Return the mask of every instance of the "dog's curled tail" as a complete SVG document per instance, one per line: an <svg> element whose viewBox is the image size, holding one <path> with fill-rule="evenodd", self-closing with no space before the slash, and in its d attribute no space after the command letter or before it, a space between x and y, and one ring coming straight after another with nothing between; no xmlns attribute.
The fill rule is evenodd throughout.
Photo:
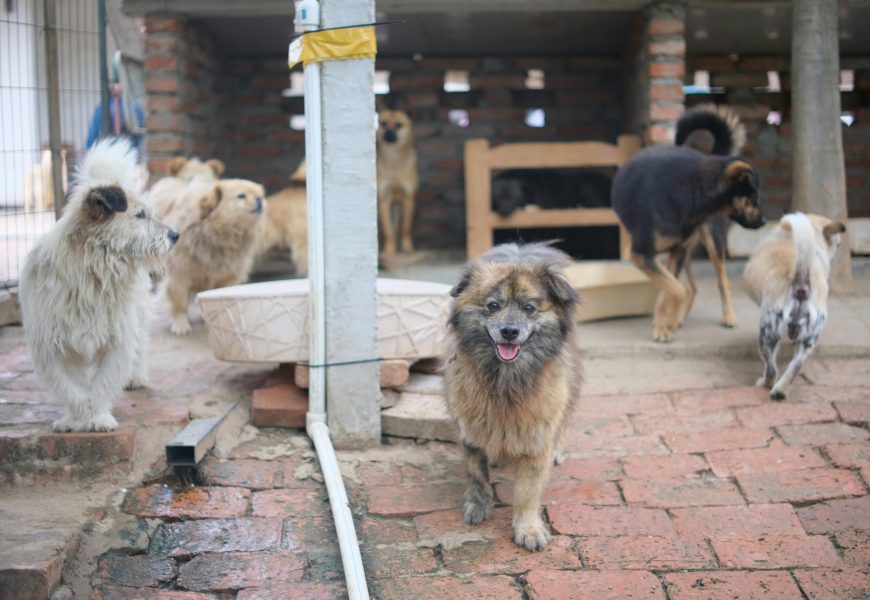
<svg viewBox="0 0 870 600"><path fill-rule="evenodd" d="M136 164L137 160L136 151L127 138L106 138L96 143L88 152L76 172L77 185L91 187L109 184L119 184L126 189L137 191Z"/></svg>
<svg viewBox="0 0 870 600"><path fill-rule="evenodd" d="M742 149L746 141L746 130L739 117L732 109L725 105L703 104L692 108L685 113L677 123L675 142L677 146L688 146L707 154L730 156L738 154Z"/></svg>
<svg viewBox="0 0 870 600"><path fill-rule="evenodd" d="M808 298L810 289L810 272L815 250L815 231L809 218L801 212L796 212L782 217L781 226L784 231L791 232L795 250L795 258L794 279L792 283L794 299L802 302Z"/></svg>

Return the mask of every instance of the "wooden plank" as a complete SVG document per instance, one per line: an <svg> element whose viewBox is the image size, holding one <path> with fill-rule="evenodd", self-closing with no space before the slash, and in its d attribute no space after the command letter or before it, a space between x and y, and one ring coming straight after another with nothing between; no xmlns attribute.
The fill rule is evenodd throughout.
<svg viewBox="0 0 870 600"><path fill-rule="evenodd" d="M589 166L617 166L623 162L622 154L617 146L601 142L555 142L550 143L508 144L495 147L490 150L488 158L489 165L494 169L511 168L567 168Z"/></svg>
<svg viewBox="0 0 870 600"><path fill-rule="evenodd" d="M467 140L465 147L466 222L468 258L475 258L493 246L493 232L490 225L491 205L491 170L488 163L489 147L489 141L481 139Z"/></svg>
<svg viewBox="0 0 870 600"><path fill-rule="evenodd" d="M502 217L496 213L491 213L490 223L492 227L508 229L515 228L560 227L609 225L620 225L620 221L614 211L608 208L578 208L571 209L525 210L517 211L507 218Z"/></svg>

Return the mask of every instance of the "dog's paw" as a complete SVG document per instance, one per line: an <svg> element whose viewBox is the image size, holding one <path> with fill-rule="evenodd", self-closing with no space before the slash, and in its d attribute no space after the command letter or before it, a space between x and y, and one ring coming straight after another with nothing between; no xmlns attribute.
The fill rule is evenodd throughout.
<svg viewBox="0 0 870 600"><path fill-rule="evenodd" d="M780 401L786 399L787 395L786 391L781 388L773 388L768 396L773 400Z"/></svg>
<svg viewBox="0 0 870 600"><path fill-rule="evenodd" d="M516 544L532 551L536 551L541 550L546 547L550 539L550 534L540 517L535 519L520 523L514 526L514 540Z"/></svg>
<svg viewBox="0 0 870 600"><path fill-rule="evenodd" d="M476 525L491 518L492 514L492 499L485 497L479 497L474 499L466 500L463 507L463 514L465 522L471 525Z"/></svg>
<svg viewBox="0 0 870 600"><path fill-rule="evenodd" d="M175 319L170 328L171 333L177 336L183 336L188 334L193 330L189 321L186 317L179 317Z"/></svg>
<svg viewBox="0 0 870 600"><path fill-rule="evenodd" d="M736 328L738 324L737 321L736 316L732 316L730 317L724 317L720 323L722 327L727 328Z"/></svg>
<svg viewBox="0 0 870 600"><path fill-rule="evenodd" d="M653 338L655 342L662 343L669 343L673 341L675 333L674 328L666 326L654 328L653 334Z"/></svg>
<svg viewBox="0 0 870 600"><path fill-rule="evenodd" d="M756 381L755 386L758 387L771 388L773 384L774 379L769 379L764 376L760 376Z"/></svg>
<svg viewBox="0 0 870 600"><path fill-rule="evenodd" d="M117 429L118 424L115 418L109 413L97 415L91 419L81 421L72 419L68 417L61 418L53 423L52 427L55 432L105 432Z"/></svg>
<svg viewBox="0 0 870 600"><path fill-rule="evenodd" d="M143 389L147 386L147 382L143 379L135 376L124 386L124 390L131 391Z"/></svg>

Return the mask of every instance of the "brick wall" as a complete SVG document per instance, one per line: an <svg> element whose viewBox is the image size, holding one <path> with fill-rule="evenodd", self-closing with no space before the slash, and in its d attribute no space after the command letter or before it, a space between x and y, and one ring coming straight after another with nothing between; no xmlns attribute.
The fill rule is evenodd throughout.
<svg viewBox="0 0 870 600"><path fill-rule="evenodd" d="M226 165L228 176L252 179L262 183L270 193L287 186L287 179L304 156L304 131L289 129L290 115L303 113L303 97L283 98L282 91L290 86L286 56L250 59L232 59L225 62L220 84L222 91L222 114L225 121L226 135L219 152Z"/></svg>
<svg viewBox="0 0 870 600"><path fill-rule="evenodd" d="M617 135L624 133L624 82L622 60L616 57L512 58L486 57L482 58L428 58L418 61L408 58L378 58L376 69L390 71L390 93L380 100L387 105L406 110L414 122L420 175L414 236L420 248L465 247L465 215L463 166L464 142L471 138L486 138L495 143L531 141L566 141L599 140L614 143ZM448 69L469 71L470 92L443 92L445 73ZM525 89L528 69L544 70L545 89ZM535 128L525 124L526 111L535 108L545 110L545 127ZM450 124L448 112L452 109L467 110L470 123L467 127Z"/></svg>
<svg viewBox="0 0 870 600"><path fill-rule="evenodd" d="M631 130L643 132L645 144L669 144L673 142L676 122L683 113L685 65L686 46L684 37L686 9L682 3L660 2L650 5L638 15L637 20L627 56L631 62L628 77L627 113Z"/></svg>
<svg viewBox="0 0 870 600"><path fill-rule="evenodd" d="M777 217L791 208L791 130L789 60L783 57L749 56L734 58L718 56L695 56L687 60L687 82L691 82L694 71L701 70L710 72L710 82L713 87L722 87L725 91L709 95L689 95L686 99L687 106L710 101L726 102L737 110L744 120L748 134L748 143L744 154L760 172L762 185L762 202L768 216ZM870 71L856 71L855 91L841 93L842 109L854 113L855 121L851 127L843 126L843 136L849 213L851 217L870 217ZM768 84L767 71L777 71L780 76L782 91L768 92L761 89ZM766 123L771 110L781 113L782 122L779 126ZM848 68L849 60L844 58L842 68Z"/></svg>
<svg viewBox="0 0 870 600"><path fill-rule="evenodd" d="M172 157L180 154L187 155L214 156L218 154L219 144L225 133L217 86L217 77L221 64L220 53L209 34L198 24L178 18L150 15L146 18L145 65L145 86L148 96L146 105L147 115L146 124L148 129L147 146L151 176L165 174L166 162Z"/></svg>

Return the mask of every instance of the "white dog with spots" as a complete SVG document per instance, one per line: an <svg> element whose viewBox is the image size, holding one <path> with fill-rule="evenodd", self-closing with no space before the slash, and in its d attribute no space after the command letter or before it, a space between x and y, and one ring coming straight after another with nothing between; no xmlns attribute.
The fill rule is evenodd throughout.
<svg viewBox="0 0 870 600"><path fill-rule="evenodd" d="M748 293L761 308L759 348L766 369L756 385L772 388L769 396L777 401L786 398L785 387L793 380L818 341L827 317L828 280L831 263L841 242L845 225L820 216L795 213L784 216L777 228L758 245L745 269L744 280ZM781 339L785 336L796 346L794 355L784 374L778 377L777 354Z"/></svg>

